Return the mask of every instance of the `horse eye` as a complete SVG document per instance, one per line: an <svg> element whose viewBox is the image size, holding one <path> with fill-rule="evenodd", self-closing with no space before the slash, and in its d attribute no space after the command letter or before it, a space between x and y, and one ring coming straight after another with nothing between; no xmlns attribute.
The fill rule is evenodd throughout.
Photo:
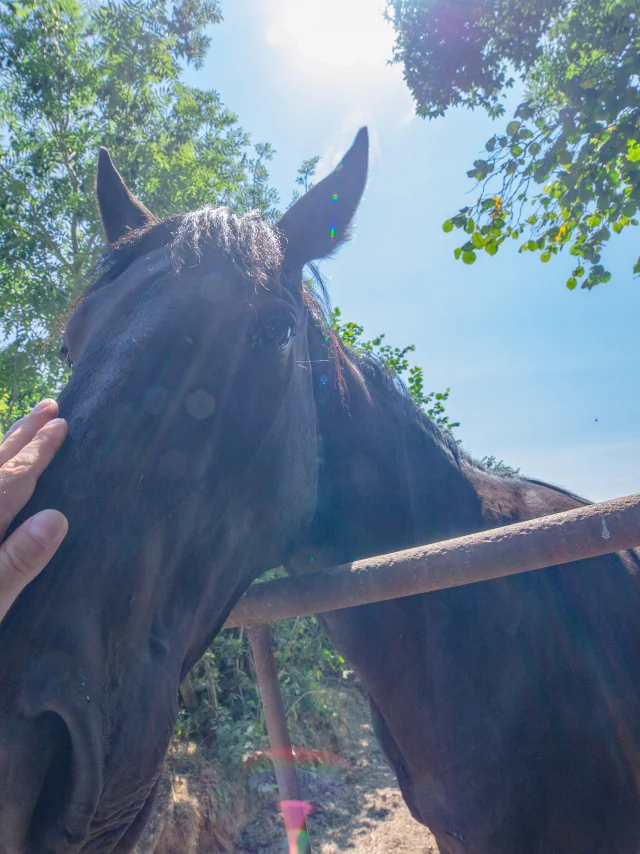
<svg viewBox="0 0 640 854"><path fill-rule="evenodd" d="M258 331L253 337L253 346L266 347L270 347L281 350L285 349L288 345L294 333L291 321L285 318L273 318L262 325Z"/></svg>
<svg viewBox="0 0 640 854"><path fill-rule="evenodd" d="M71 370L73 367L73 363L71 359L67 345L63 343L60 348L59 355L67 364Z"/></svg>

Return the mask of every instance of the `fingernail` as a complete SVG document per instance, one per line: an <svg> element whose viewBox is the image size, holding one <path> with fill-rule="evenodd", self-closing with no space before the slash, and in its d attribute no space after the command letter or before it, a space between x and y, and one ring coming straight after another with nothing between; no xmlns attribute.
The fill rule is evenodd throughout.
<svg viewBox="0 0 640 854"><path fill-rule="evenodd" d="M51 405L56 403L51 399L45 399L37 404L32 410L32 413L38 413L43 411L46 409L51 407Z"/></svg>
<svg viewBox="0 0 640 854"><path fill-rule="evenodd" d="M31 536L47 548L58 544L64 537L68 529L68 524L65 516L59 512L54 510L45 510L38 513L31 518L28 524L28 529Z"/></svg>

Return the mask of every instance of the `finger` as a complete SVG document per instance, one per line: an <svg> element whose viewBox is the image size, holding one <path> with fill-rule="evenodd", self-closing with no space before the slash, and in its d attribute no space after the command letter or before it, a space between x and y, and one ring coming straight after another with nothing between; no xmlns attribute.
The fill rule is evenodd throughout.
<svg viewBox="0 0 640 854"><path fill-rule="evenodd" d="M44 510L22 524L0 547L0 622L23 588L47 565L67 533L68 523L64 515L55 510Z"/></svg>
<svg viewBox="0 0 640 854"><path fill-rule="evenodd" d="M5 435L0 447L0 468L7 462L33 439L37 432L49 421L57 416L59 408L55 400L47 399L42 401L26 416L15 423Z"/></svg>
<svg viewBox="0 0 640 854"><path fill-rule="evenodd" d="M26 417L22 416L16 421L11 426L6 432L3 437L1 444L9 438L24 421Z"/></svg>
<svg viewBox="0 0 640 854"><path fill-rule="evenodd" d="M28 445L0 468L0 539L4 536L13 518L25 505L33 493L38 478L49 464L64 441L67 433L67 423L62 419L54 419L43 426Z"/></svg>

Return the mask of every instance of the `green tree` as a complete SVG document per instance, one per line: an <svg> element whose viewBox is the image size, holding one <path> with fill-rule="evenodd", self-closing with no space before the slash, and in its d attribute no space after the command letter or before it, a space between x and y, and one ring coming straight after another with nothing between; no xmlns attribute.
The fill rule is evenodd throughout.
<svg viewBox="0 0 640 854"><path fill-rule="evenodd" d="M63 378L64 367L57 357L61 322L101 252L103 240L94 197L94 178L99 144L109 147L130 188L159 216L192 209L204 203L228 203L241 210L259 207L273 219L278 196L269 188L266 164L273 154L269 145L249 146L249 139L232 112L223 106L217 93L188 86L181 79L185 63L201 67L210 41L205 27L222 20L217 0L112 0L96 5L83 5L76 0L0 0L0 430L45 393L55 393Z"/></svg>
<svg viewBox="0 0 640 854"><path fill-rule="evenodd" d="M525 99L504 129L486 142L486 154L476 160L467 174L477 180L480 192L475 205L463 207L442 225L445 232L461 229L468 237L454 255L471 265L481 250L493 256L508 237L518 241L520 251L537 253L544 264L565 248L577 261L566 286L590 288L611 278L601 261L602 248L612 236L638 223L640 199L640 3L634 0L478 0L392 0L386 10L396 29L395 61L401 63L421 117L442 116L451 106L482 107L495 117L504 114L503 97L518 76L525 81ZM640 257L633 270L640 274Z"/></svg>

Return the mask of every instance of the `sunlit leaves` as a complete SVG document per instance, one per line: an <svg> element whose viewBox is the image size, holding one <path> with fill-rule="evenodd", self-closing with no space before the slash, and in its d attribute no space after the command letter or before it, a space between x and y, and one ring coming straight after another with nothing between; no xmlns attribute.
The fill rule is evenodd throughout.
<svg viewBox="0 0 640 854"><path fill-rule="evenodd" d="M461 229L467 235L481 234L485 242L473 237L456 248L454 257L471 264L471 252L482 250L493 256L507 237L519 241L520 252L537 254L544 264L562 250L582 261L566 282L568 288L591 288L611 279L600 258L611 237L637 224L640 205L640 19L637 0L568 0L526 4L516 0L461 5L447 18L452 5L444 0L408 0L389 4L398 35L396 59L404 63L406 77L422 116L442 115L452 105L483 106L494 117L502 112L500 100L509 86L508 67L516 69L527 83L526 99L505 126L504 134L494 134L485 145L486 154L466 173L480 184L477 201L446 221L446 231ZM443 28L457 19L462 17L447 39L442 39ZM496 210L493 198L501 198L501 210Z"/></svg>
<svg viewBox="0 0 640 854"><path fill-rule="evenodd" d="M640 144L634 139L627 142L628 148L627 158L630 163L635 163L640 161Z"/></svg>
<svg viewBox="0 0 640 854"><path fill-rule="evenodd" d="M459 426L459 422L451 421L445 411L445 404L449 396L450 388L443 392L425 392L423 368L410 364L407 355L415 351L415 345L410 345L403 348L394 347L386 343L384 333L371 340L363 340L364 327L352 322L343 322L340 309L336 307L331 314L331 326L343 342L358 354L367 354L372 356L388 371L400 380L406 383L407 390L416 404L423 407L431 419L443 429L450 431Z"/></svg>

